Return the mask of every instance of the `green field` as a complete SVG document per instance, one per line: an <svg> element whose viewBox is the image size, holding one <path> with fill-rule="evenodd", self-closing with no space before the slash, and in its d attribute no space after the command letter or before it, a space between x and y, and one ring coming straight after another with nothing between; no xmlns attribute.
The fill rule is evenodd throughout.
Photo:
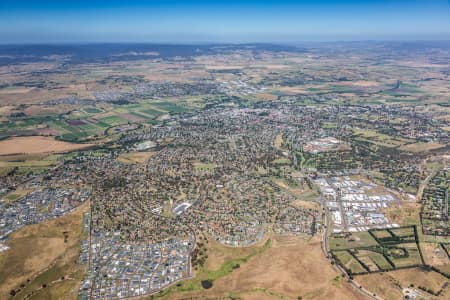
<svg viewBox="0 0 450 300"><path fill-rule="evenodd" d="M98 108L94 107L86 107L82 109L87 113L92 114L102 113L101 112L103 111Z"/></svg>
<svg viewBox="0 0 450 300"><path fill-rule="evenodd" d="M348 265L349 262L355 259L353 257L348 251L335 251L334 253L336 257L342 265Z"/></svg>
<svg viewBox="0 0 450 300"><path fill-rule="evenodd" d="M55 166L59 163L55 160L27 160L23 161L8 162L0 161L0 174L5 174L15 169L17 174L35 173L39 173L44 171L51 167Z"/></svg>
<svg viewBox="0 0 450 300"><path fill-rule="evenodd" d="M418 245L417 227L415 225L391 229L374 229L367 232L356 233L346 237L330 237L330 243L331 253L338 263L351 274L369 273L379 271L387 271L402 268L410 268L424 265Z"/></svg>
<svg viewBox="0 0 450 300"><path fill-rule="evenodd" d="M377 244L376 240L367 232L359 232L357 233L353 233L349 238L339 237L330 237L329 240L330 250L341 250L354 248L361 247L376 246Z"/></svg>
<svg viewBox="0 0 450 300"><path fill-rule="evenodd" d="M272 164L279 165L288 165L292 162L289 159L285 158L278 158L280 159L276 159L272 161Z"/></svg>
<svg viewBox="0 0 450 300"><path fill-rule="evenodd" d="M177 102L170 100L144 100L137 103L122 105L112 105L108 108L101 108L90 106L79 109L72 110L70 113L57 115L39 116L27 116L11 118L7 121L0 123L0 132L6 136L14 134L21 131L30 131L34 132L40 129L45 128L52 129L59 138L67 141L78 142L92 140L104 136L105 130L109 127L130 123L137 123L157 124L157 118L165 114L172 113L179 113L194 109L202 108L203 102L202 98L192 97L184 99L178 99ZM81 124L73 124L77 122Z"/></svg>
<svg viewBox="0 0 450 300"><path fill-rule="evenodd" d="M362 273L366 272L366 271L363 267L356 259L352 258L352 260L347 264L347 268L350 270L351 274L355 274Z"/></svg>
<svg viewBox="0 0 450 300"><path fill-rule="evenodd" d="M20 190L16 190L9 193L0 198L1 199L9 203L15 202L25 196L31 192L31 190L27 189L18 189Z"/></svg>
<svg viewBox="0 0 450 300"><path fill-rule="evenodd" d="M215 166L217 165L210 163L194 163L194 166L195 170L199 170L204 171L212 170L217 167Z"/></svg>
<svg viewBox="0 0 450 300"><path fill-rule="evenodd" d="M354 139L356 140L368 142L381 146L392 148L399 147L403 145L416 142L414 140L406 139L407 138L396 137L381 133L373 130L362 129L354 130Z"/></svg>
<svg viewBox="0 0 450 300"><path fill-rule="evenodd" d="M391 233L388 231L384 230L380 231L382 230L378 231L374 231L373 234L377 238L385 238L392 237Z"/></svg>
<svg viewBox="0 0 450 300"><path fill-rule="evenodd" d="M407 244L397 244L396 247L406 250L406 254L402 257L396 257L393 255L388 255L388 256L394 264L396 268L407 267L417 265L423 265L420 255L419 251L416 244L414 243L409 243Z"/></svg>
<svg viewBox="0 0 450 300"><path fill-rule="evenodd" d="M385 270L391 270L393 269L391 265L382 254L375 252L371 252L369 256L369 257L380 269Z"/></svg>
<svg viewBox="0 0 450 300"><path fill-rule="evenodd" d="M105 117L98 120L104 123L110 125L108 126L113 126L127 123L129 121L121 118L117 116L108 116L110 117Z"/></svg>
<svg viewBox="0 0 450 300"><path fill-rule="evenodd" d="M166 102L158 102L152 103L154 107L158 108L156 109L161 109L161 110L173 113L179 113L183 112L187 110L185 107L178 105L172 102L164 101Z"/></svg>

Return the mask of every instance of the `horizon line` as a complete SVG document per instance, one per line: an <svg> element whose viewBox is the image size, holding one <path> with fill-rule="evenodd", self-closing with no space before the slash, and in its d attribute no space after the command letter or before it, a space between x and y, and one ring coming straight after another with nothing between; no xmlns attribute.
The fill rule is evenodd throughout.
<svg viewBox="0 0 450 300"><path fill-rule="evenodd" d="M333 43L351 43L360 42L358 43L367 42L377 43L396 42L450 42L450 38L443 39L341 39L319 40L309 40L287 41L208 41L131 41L74 41L54 42L50 41L44 42L18 42L4 43L0 41L0 46L30 46L63 45L117 45L124 44L147 45L265 45L269 44L274 45L289 45L293 46L302 43L320 44Z"/></svg>

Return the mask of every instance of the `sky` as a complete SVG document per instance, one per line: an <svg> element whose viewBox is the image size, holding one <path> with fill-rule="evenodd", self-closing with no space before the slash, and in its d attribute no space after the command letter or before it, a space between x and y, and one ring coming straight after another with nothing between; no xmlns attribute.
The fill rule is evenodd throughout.
<svg viewBox="0 0 450 300"><path fill-rule="evenodd" d="M231 42L235 43L252 42L269 42L292 43L307 41L390 40L450 40L450 0L300 0L294 1L234 0L222 1L130 0L126 1L108 0L0 0L0 43L5 44L47 43L144 42L162 43Z"/></svg>

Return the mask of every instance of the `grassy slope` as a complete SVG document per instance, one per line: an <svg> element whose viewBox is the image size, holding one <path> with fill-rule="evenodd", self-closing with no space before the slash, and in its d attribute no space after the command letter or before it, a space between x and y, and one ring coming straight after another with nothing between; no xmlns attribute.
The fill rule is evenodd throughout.
<svg viewBox="0 0 450 300"><path fill-rule="evenodd" d="M0 253L0 299L8 299L9 290L17 289L23 284L18 296L22 297L41 287L47 283L48 287L37 292L31 299L52 299L64 294L64 299L75 299L77 295L77 287L83 275L82 266L78 265L79 247L82 231L83 212L89 207L86 202L81 207L71 214L39 224L27 226L12 234L8 242L9 250ZM68 234L67 242L64 242L64 231ZM61 281L62 276L66 278ZM57 280L54 284L50 282Z"/></svg>

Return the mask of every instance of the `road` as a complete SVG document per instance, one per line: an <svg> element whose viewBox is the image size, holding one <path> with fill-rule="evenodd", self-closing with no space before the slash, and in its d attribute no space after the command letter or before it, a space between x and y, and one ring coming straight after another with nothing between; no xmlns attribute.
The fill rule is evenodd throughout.
<svg viewBox="0 0 450 300"><path fill-rule="evenodd" d="M329 234L328 229L329 231L329 224L327 207L326 202L320 189L320 187L316 186L311 179L312 184L317 187L320 193L320 201L322 206L324 218L324 224L323 228L324 228L321 246L325 256L329 261L332 266L339 272L340 272L351 286L361 294L369 299L376 300L384 300L384 299L365 289L358 283L354 279L350 279L350 277L344 269L336 263L332 263L332 260L329 249L329 239L328 241ZM307 177L303 170L299 170L302 177Z"/></svg>
<svg viewBox="0 0 450 300"><path fill-rule="evenodd" d="M438 171L439 170L435 170L427 176L425 180L421 182L416 195L416 200L417 202L421 202L424 190L431 178L435 176Z"/></svg>
<svg viewBox="0 0 450 300"><path fill-rule="evenodd" d="M324 226L322 248L325 256L330 262L335 269L342 274L352 287L360 293L365 296L369 299L378 300L383 300L383 298L375 295L371 292L362 287L362 286L353 279L350 279L350 277L344 269L336 263L332 264L332 260L331 255L329 249L329 239L328 241L329 234L328 230L329 230L328 212L327 212L325 200L324 199L322 193L320 193L320 201L322 205L324 214Z"/></svg>

